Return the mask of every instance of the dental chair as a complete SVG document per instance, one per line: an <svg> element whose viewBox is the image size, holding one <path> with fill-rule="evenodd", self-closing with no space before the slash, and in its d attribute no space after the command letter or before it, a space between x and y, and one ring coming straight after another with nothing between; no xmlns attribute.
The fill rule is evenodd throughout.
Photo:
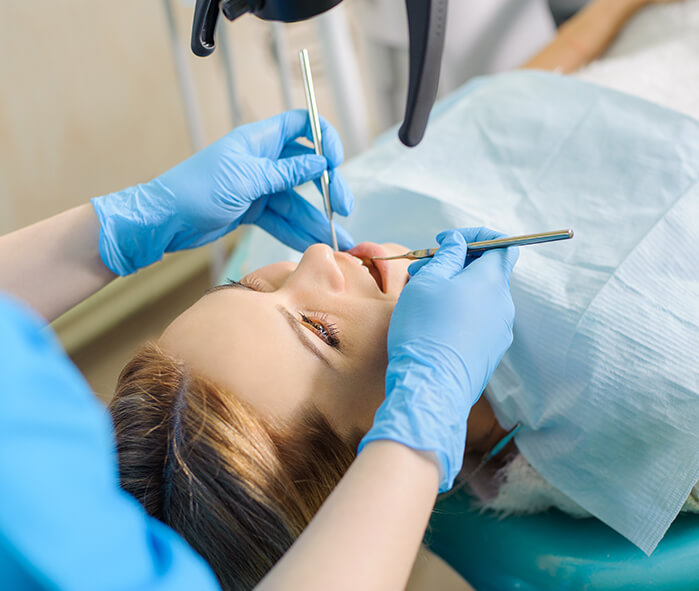
<svg viewBox="0 0 699 591"><path fill-rule="evenodd" d="M696 591L699 587L699 514L680 514L650 558L624 538L596 519L576 519L555 510L533 515L501 517L473 508L468 493L461 491L439 501L435 507L425 539L426 545L455 569L478 591L556 591L577 590L613 591L633 590Z"/></svg>

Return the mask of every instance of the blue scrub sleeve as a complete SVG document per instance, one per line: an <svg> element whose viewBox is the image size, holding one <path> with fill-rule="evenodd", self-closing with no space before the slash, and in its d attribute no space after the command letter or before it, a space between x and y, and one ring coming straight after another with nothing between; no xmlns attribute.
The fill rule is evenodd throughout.
<svg viewBox="0 0 699 591"><path fill-rule="evenodd" d="M120 489L111 422L105 408L95 397L79 372L65 355L52 331L24 307L0 294L0 337L2 344L0 359L0 578L3 588L27 588L98 591L109 590L217 590L219 586L208 565L171 529L147 515L135 499ZM6 585L9 578L21 586Z"/></svg>

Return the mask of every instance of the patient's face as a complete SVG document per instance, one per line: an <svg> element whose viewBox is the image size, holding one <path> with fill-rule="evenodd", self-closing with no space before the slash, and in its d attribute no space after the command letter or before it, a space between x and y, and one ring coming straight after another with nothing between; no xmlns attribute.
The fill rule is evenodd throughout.
<svg viewBox="0 0 699 591"><path fill-rule="evenodd" d="M379 262L370 272L359 257L404 253L408 248L393 244L380 245L365 243L350 251L358 257L319 244L311 246L298 264L286 262L266 266L244 277L239 285L222 286L211 291L175 320L161 337L161 345L188 363L191 367L252 404L265 417L290 420L309 403L315 404L342 434L354 429L369 430L376 410L384 397L384 379L387 362L386 339L390 316L400 293L407 281L408 261Z"/></svg>
<svg viewBox="0 0 699 591"><path fill-rule="evenodd" d="M164 332L160 344L202 374L248 402L267 419L290 421L312 402L341 434L358 429L365 433L371 426L374 414L384 397L384 380L387 363L386 340L391 313L408 277L409 260L379 261L370 269L361 262L372 256L395 255L409 250L401 245L362 243L348 253L336 252L324 245L312 245L299 263L281 262L261 268L243 278L239 285L224 285L213 289L175 320ZM473 425L469 420L469 438L478 438L480 426L489 427L488 420L480 419ZM472 415L483 416L475 410Z"/></svg>

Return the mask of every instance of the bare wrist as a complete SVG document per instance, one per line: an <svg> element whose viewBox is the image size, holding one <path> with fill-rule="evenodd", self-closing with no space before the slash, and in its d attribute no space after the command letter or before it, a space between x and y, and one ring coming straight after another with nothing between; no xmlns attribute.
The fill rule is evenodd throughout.
<svg viewBox="0 0 699 591"><path fill-rule="evenodd" d="M636 11L653 2L653 0L594 0L582 11L592 10L596 11L598 15L603 14L611 19L624 18L628 18L633 15Z"/></svg>
<svg viewBox="0 0 699 591"><path fill-rule="evenodd" d="M379 439L366 444L362 454L370 447L382 453L391 454L393 457L392 461L393 467L399 470L405 469L411 472L417 468L423 472L426 477L429 473L434 473L435 491L441 481L442 475L442 467L440 462L436 453L432 451L424 451L416 450L402 443L396 441L385 439Z"/></svg>
<svg viewBox="0 0 699 591"><path fill-rule="evenodd" d="M605 0L608 4L616 10L620 10L628 17L632 16L636 11L652 3L652 0Z"/></svg>

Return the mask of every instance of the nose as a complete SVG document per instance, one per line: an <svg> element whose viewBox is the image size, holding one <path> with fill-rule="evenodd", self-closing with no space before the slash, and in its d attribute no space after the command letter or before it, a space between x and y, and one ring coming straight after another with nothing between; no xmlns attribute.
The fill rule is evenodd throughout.
<svg viewBox="0 0 699 591"><path fill-rule="evenodd" d="M345 288L345 279L337 262L332 248L324 244L314 244L306 250L294 274L294 278L304 282L304 286L329 290L333 292L342 292Z"/></svg>

